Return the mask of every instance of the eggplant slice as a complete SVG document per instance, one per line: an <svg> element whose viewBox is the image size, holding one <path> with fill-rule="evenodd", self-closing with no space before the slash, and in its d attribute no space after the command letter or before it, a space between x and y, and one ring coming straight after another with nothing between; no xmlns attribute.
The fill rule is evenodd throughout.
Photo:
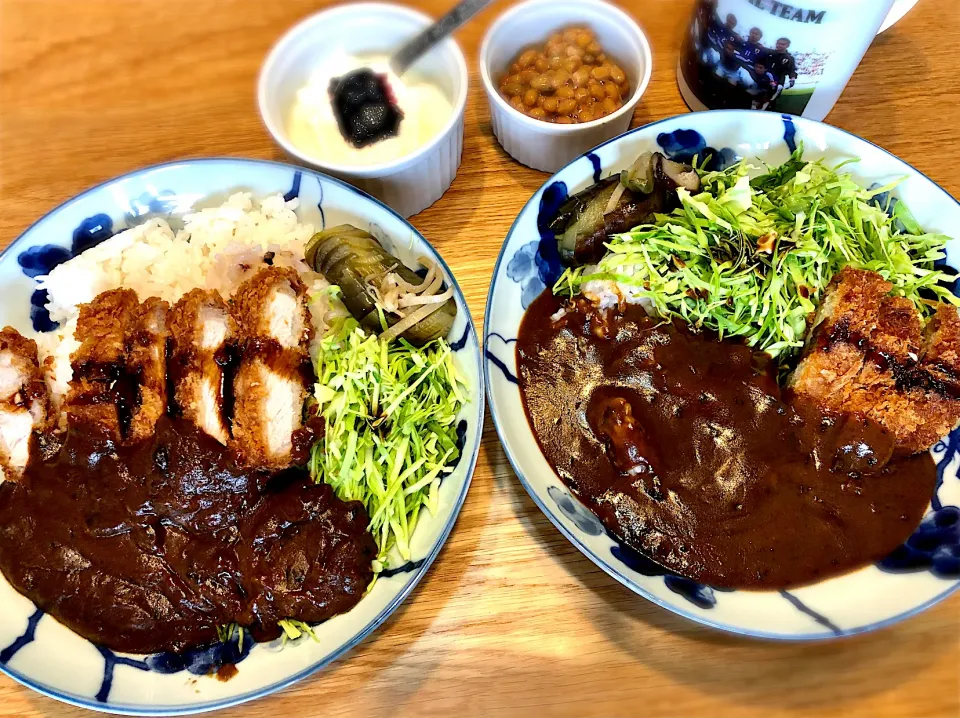
<svg viewBox="0 0 960 718"><path fill-rule="evenodd" d="M606 251L605 244L609 236L625 232L650 220L654 214L668 212L680 205L676 189L682 187L692 192L700 191L700 179L693 167L669 160L659 153L644 153L633 165L618 176L605 179L570 197L560 208L557 215L548 225L557 235L559 252L563 262L569 266L578 266L597 263ZM610 208L612 198L621 185L620 196ZM642 188L650 188L650 192L643 192Z"/></svg>

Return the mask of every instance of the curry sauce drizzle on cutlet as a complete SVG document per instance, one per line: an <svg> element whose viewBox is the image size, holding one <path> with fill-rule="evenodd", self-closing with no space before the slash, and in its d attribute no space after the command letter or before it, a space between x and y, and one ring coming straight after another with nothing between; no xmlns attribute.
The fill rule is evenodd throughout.
<svg viewBox="0 0 960 718"><path fill-rule="evenodd" d="M134 325L139 306L136 293L128 289L117 289L102 293L89 303L81 305L75 335L82 344L71 356L73 374L66 400L67 421L73 425L85 424L98 428L120 442L126 438L131 427L134 407L139 398L137 378L127 373L128 335Z"/></svg>
<svg viewBox="0 0 960 718"><path fill-rule="evenodd" d="M268 466L282 466L304 458L296 456L299 443L296 436L303 430L303 408L310 380L308 350L312 329L307 307L306 288L298 273L291 268L267 267L243 283L234 294L231 309L238 333L239 362L234 379L234 396L232 446L246 463Z"/></svg>
<svg viewBox="0 0 960 718"><path fill-rule="evenodd" d="M81 344L71 358L74 374L65 404L69 423L96 426L117 441L130 444L152 435L158 418L167 412L184 417L222 444L231 446L245 464L276 468L289 465L295 459L302 460L297 449L308 443L297 439L303 431L303 408L309 384L308 348L312 331L307 307L306 288L295 269L268 266L241 285L228 305L217 291L196 289L183 296L172 308L155 297L140 303L132 290L120 289L105 292L81 307L76 334Z"/></svg>
<svg viewBox="0 0 960 718"><path fill-rule="evenodd" d="M118 289L99 294L92 302L81 306L76 333L82 344L71 357L74 372L66 402L68 420L72 423L92 423L119 441L131 443L145 439L153 434L157 421L167 410L166 372L167 303L154 297L140 303L132 290Z"/></svg>
<svg viewBox="0 0 960 718"><path fill-rule="evenodd" d="M893 286L876 273L847 267L835 277L816 315L803 357L788 381L788 387L798 395L811 399L825 410L862 415L880 424L896 436L898 453L915 453L928 448L954 428L960 420L960 317L955 307L943 303L924 329L917 311L908 299L888 295Z"/></svg>

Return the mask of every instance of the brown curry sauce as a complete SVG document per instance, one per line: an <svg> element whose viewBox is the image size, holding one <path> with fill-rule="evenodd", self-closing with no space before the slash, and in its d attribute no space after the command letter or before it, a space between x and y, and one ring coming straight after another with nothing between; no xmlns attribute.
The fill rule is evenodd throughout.
<svg viewBox="0 0 960 718"><path fill-rule="evenodd" d="M83 637L114 650L136 653L176 651L217 641L217 628L233 622L248 628L256 640L269 640L281 634L276 621L290 617L315 624L350 609L361 599L373 577L372 562L378 550L367 528L369 518L361 502L341 502L328 484L314 484L303 469L276 471L242 467L227 449L185 420L162 416L153 437L132 446L120 446L86 427L68 432L63 448L46 454L36 445L22 479L0 484L0 569L16 590Z"/></svg>
<svg viewBox="0 0 960 718"><path fill-rule="evenodd" d="M877 426L853 416L830 415L781 393L770 357L707 332L693 333L686 325L653 320L638 306L600 312L583 299L566 305L547 290L526 310L517 341L518 380L529 422L548 462L613 535L675 573L721 588L779 589L807 584L859 568L884 558L910 536L927 508L937 478L930 454L894 458L892 437Z"/></svg>

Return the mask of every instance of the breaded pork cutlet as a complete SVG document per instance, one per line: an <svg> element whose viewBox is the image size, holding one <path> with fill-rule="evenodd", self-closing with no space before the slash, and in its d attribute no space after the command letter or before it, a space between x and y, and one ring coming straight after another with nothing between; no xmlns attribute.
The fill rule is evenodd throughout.
<svg viewBox="0 0 960 718"><path fill-rule="evenodd" d="M136 401L132 409L130 426L127 436L128 441L136 441L148 437L154 433L157 421L167 410L167 376L166 341L168 334L167 322L169 304L153 296L138 306L127 334L127 345L126 370L129 376L138 382Z"/></svg>
<svg viewBox="0 0 960 718"><path fill-rule="evenodd" d="M127 346L126 342L127 328L133 324L139 305L136 293L128 289L117 289L102 293L88 303L80 306L75 337L82 344L71 356L73 375L65 402L68 423L72 425L82 424L96 427L119 440L121 436L121 418L114 392L116 382L126 365Z"/></svg>
<svg viewBox="0 0 960 718"><path fill-rule="evenodd" d="M171 346L170 369L174 395L174 403L184 417L225 446L229 438L229 428L224 410L224 400L231 401L232 397L223 397L224 385L224 368L217 360L222 356L228 343L235 338L236 330L229 308L218 292L196 289L183 296L174 306L170 313L170 326Z"/></svg>
<svg viewBox="0 0 960 718"><path fill-rule="evenodd" d="M119 441L130 443L144 439L153 434L156 422L166 410L166 317L168 305L154 297L141 304L132 290L118 289L102 293L91 302L81 306L75 336L81 344L71 357L73 375L66 401L67 421L72 425L84 424L96 426Z"/></svg>
<svg viewBox="0 0 960 718"><path fill-rule="evenodd" d="M233 447L247 464L276 467L288 465L292 459L294 433L303 427L303 408L308 388L308 376L304 369L308 360L308 349L312 327L309 319L305 286L296 271L290 268L270 267L263 270L242 284L234 295L232 310L238 333L241 356L234 383Z"/></svg>
<svg viewBox="0 0 960 718"><path fill-rule="evenodd" d="M874 272L844 268L833 280L817 314L803 357L787 384L797 395L811 399L824 410L862 415L878 423L895 435L897 453L910 454L927 449L956 426L960 419L960 319L956 307L942 305L924 330L918 312L908 299L888 295L893 286Z"/></svg>
<svg viewBox="0 0 960 718"><path fill-rule="evenodd" d="M0 333L0 480L18 478L29 459L31 432L46 430L51 420L49 395L39 363L36 343L24 337L11 327L6 327Z"/></svg>

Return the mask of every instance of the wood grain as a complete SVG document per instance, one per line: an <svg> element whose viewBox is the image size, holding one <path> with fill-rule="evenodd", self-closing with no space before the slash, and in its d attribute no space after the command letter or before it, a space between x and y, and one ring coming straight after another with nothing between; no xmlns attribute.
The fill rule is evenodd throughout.
<svg viewBox="0 0 960 718"><path fill-rule="evenodd" d="M910 621L873 634L825 644L793 645L742 640L695 626L628 592L583 557L552 527L519 486L488 420L476 475L457 527L427 578L391 620L356 650L328 670L282 693L223 713L230 716L430 716L543 715L570 716L737 716L956 717L960 711L960 594ZM261 126L255 103L255 75L270 45L290 26L325 3L317 0L84 0L0 0L0 246L5 246L43 213L91 185L136 168L178 158L224 155L284 159ZM959 84L960 8L955 0L923 0L905 20L876 40L828 121L884 146L960 196ZM501 0L456 34L472 68L463 164L450 191L412 221L446 256L462 285L479 326L496 253L512 221L546 176L510 161L493 138L475 60L484 30L509 4ZM686 111L675 84L676 55L693 0L634 0L621 4L639 20L651 37L655 64L652 82L633 120L638 125ZM0 677L0 716L78 716L85 711L68 708ZM434 16L446 9L447 0L426 0L418 4Z"/></svg>

